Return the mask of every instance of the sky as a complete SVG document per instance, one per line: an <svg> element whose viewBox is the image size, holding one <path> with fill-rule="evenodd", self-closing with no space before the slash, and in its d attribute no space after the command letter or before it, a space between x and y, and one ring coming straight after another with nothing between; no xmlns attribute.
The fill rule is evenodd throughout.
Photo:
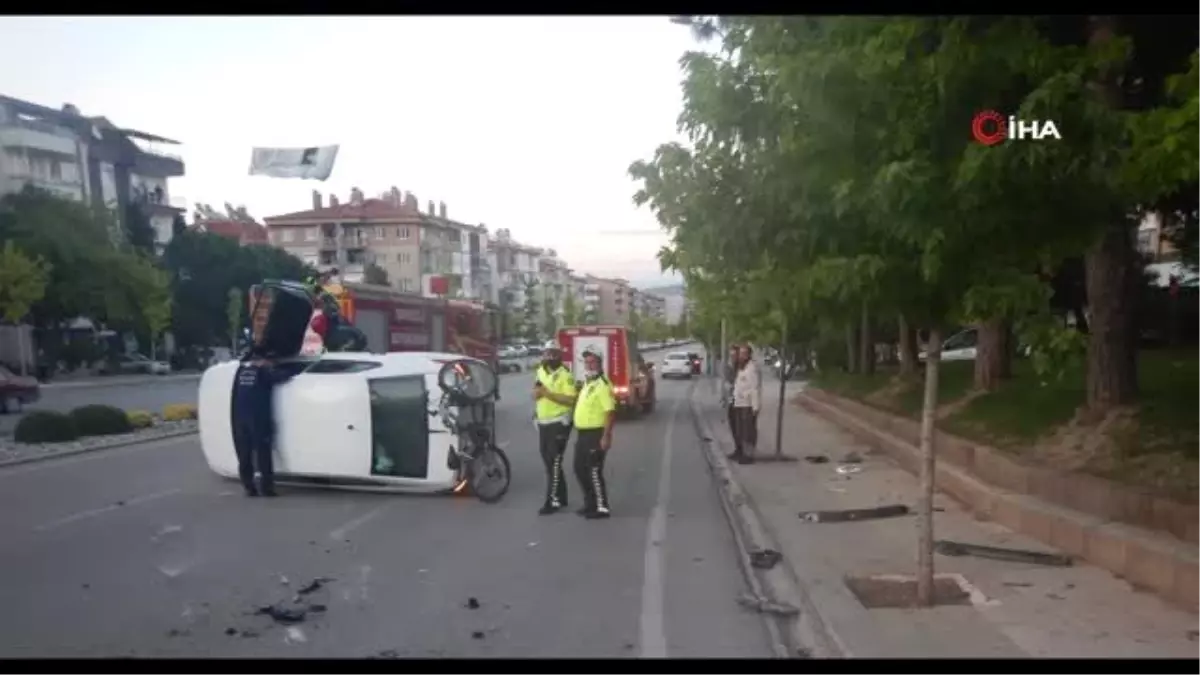
<svg viewBox="0 0 1200 675"><path fill-rule="evenodd" d="M654 254L667 241L650 212L631 203L637 187L626 172L631 161L651 157L657 145L681 138L675 127L681 104L679 57L696 46L688 29L657 17L324 17L0 18L0 93L56 108L70 101L86 115L103 115L118 125L181 141L187 176L170 180L171 198L197 203L245 205L257 219L310 208L313 188L346 199L352 186L372 197L394 186L414 193L423 209L429 200L445 202L452 219L510 230L518 241L551 248L579 271L651 285L675 280L661 273ZM302 147L340 144L334 172L326 182L248 176L251 147Z"/></svg>

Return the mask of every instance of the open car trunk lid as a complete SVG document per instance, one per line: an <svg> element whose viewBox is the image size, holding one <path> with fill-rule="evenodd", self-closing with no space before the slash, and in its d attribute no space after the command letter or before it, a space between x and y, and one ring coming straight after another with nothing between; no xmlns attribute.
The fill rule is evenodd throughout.
<svg viewBox="0 0 1200 675"><path fill-rule="evenodd" d="M254 343L262 345L268 355L278 358L292 358L301 354L314 310L312 297L306 288L296 282L270 281L252 287L249 294L251 339Z"/></svg>

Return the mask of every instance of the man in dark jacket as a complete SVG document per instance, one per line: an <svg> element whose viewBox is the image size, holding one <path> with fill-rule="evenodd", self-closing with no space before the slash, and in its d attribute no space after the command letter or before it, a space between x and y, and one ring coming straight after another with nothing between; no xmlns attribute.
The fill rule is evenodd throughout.
<svg viewBox="0 0 1200 675"><path fill-rule="evenodd" d="M247 496L254 497L261 495L274 498L273 444L275 432L272 395L274 387L292 377L269 360L258 345L243 358L235 375L232 403L232 422L234 442L238 460L239 476ZM254 478L256 469L260 476L260 483L256 485Z"/></svg>

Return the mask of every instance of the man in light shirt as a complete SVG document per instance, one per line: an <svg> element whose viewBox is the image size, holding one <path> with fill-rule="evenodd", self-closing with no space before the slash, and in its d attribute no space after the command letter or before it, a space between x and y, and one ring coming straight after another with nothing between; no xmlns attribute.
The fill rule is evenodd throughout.
<svg viewBox="0 0 1200 675"><path fill-rule="evenodd" d="M748 345L742 345L739 349L736 372L733 383L732 399L735 442L734 460L742 464L753 464L757 443L757 419L761 404L761 378L757 364L753 359L752 350Z"/></svg>

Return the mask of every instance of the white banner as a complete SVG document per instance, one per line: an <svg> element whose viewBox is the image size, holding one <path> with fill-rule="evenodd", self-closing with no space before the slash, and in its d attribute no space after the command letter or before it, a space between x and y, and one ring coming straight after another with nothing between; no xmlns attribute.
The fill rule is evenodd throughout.
<svg viewBox="0 0 1200 675"><path fill-rule="evenodd" d="M253 148L249 174L278 178L292 178L311 179L324 181L330 176L338 151L338 145L301 148Z"/></svg>

